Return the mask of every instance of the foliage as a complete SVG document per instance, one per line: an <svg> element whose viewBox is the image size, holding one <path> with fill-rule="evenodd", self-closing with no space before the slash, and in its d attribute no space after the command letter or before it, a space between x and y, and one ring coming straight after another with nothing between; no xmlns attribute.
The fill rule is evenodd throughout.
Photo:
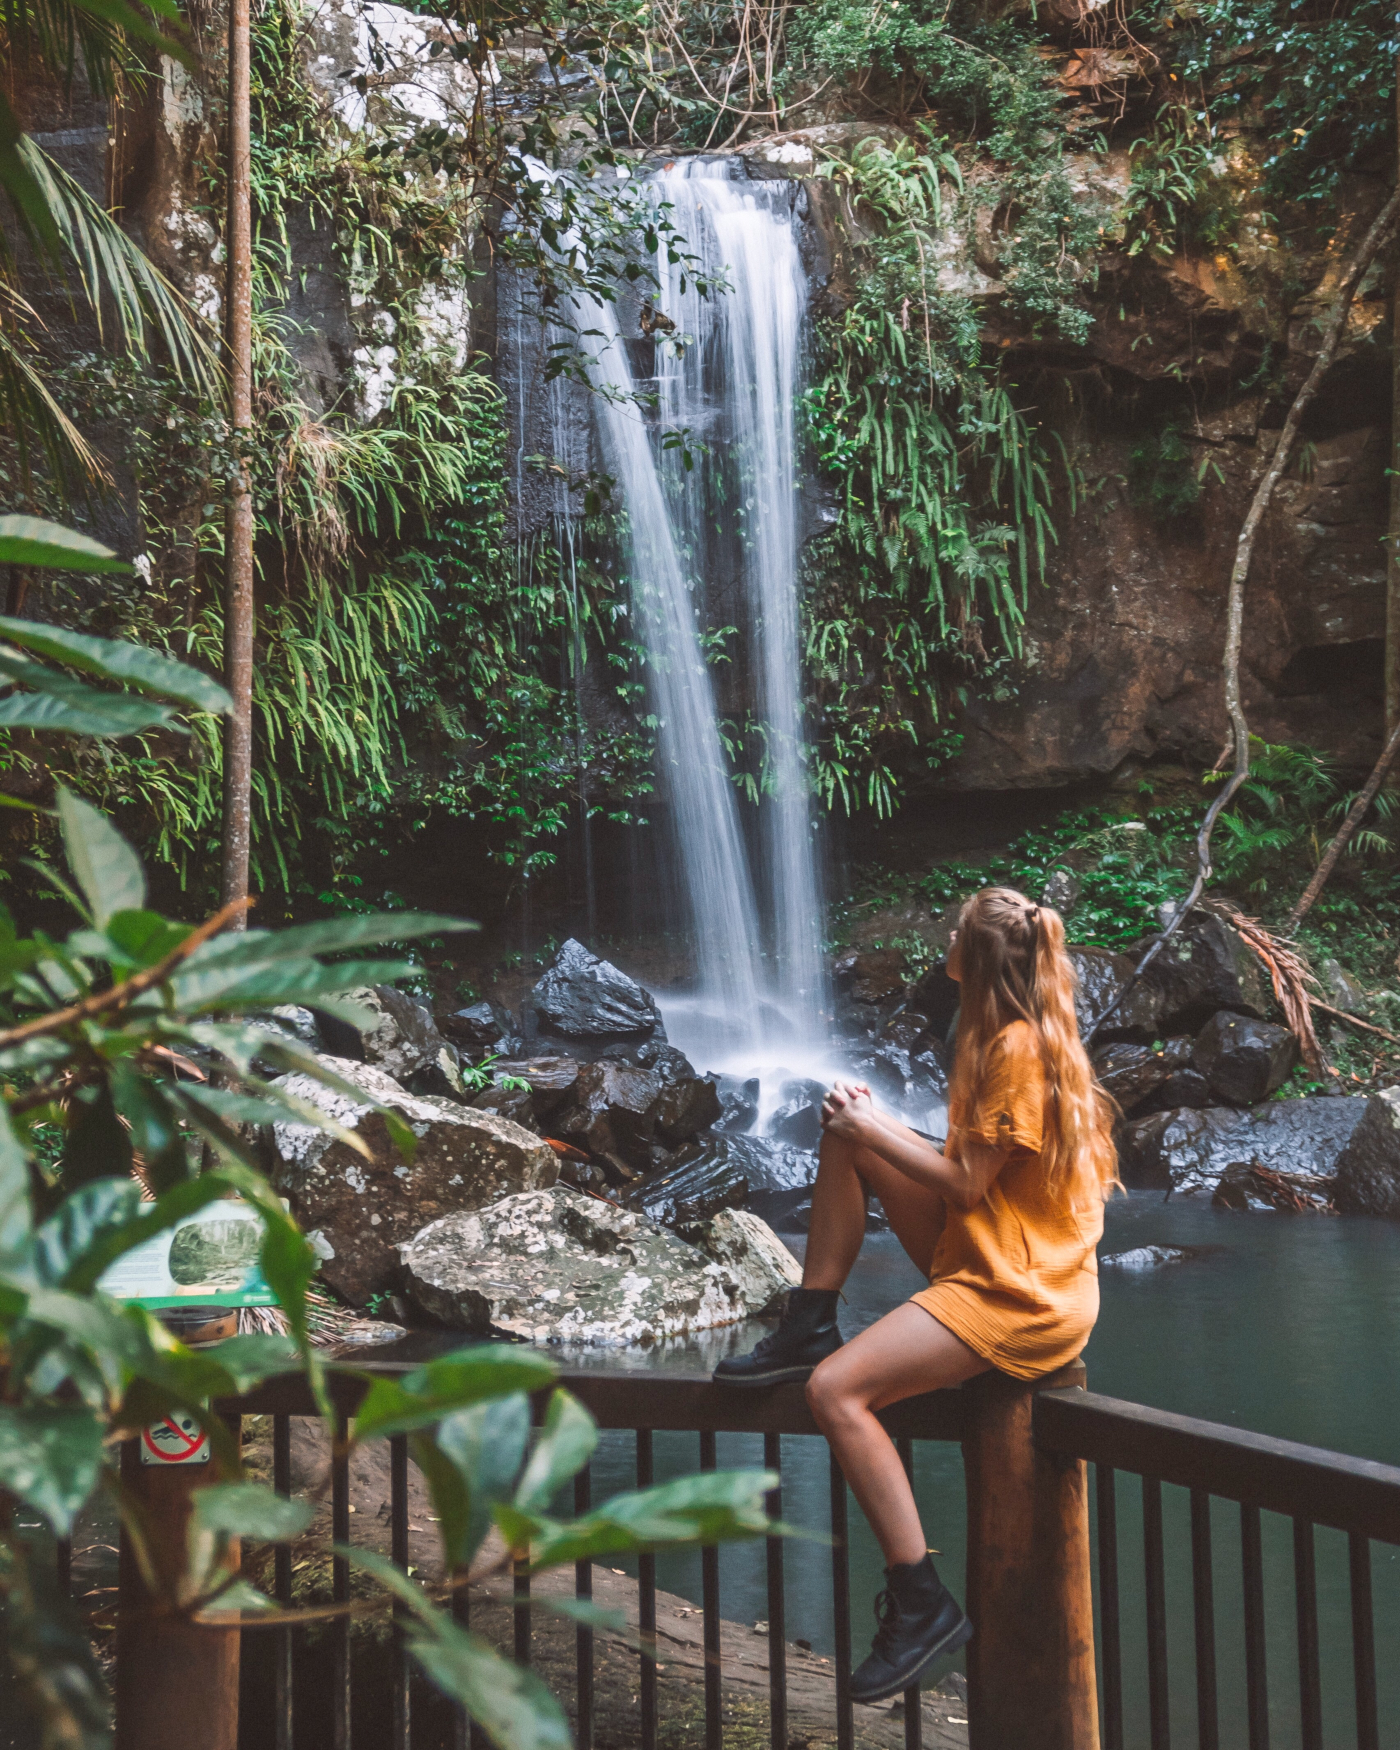
<svg viewBox="0 0 1400 1750"><path fill-rule="evenodd" d="M1147 508L1163 523L1176 523L1188 515L1200 501L1209 474L1223 482L1223 470L1208 450L1197 457L1179 420L1169 418L1158 430L1148 432L1135 443L1132 450L1128 486L1132 501Z"/></svg>
<svg viewBox="0 0 1400 1750"><path fill-rule="evenodd" d="M1232 201L1224 189L1222 174L1225 168L1219 146L1206 138L1195 138L1179 111L1164 111L1154 132L1133 142L1130 150L1131 178L1120 216L1128 256L1149 252L1168 258L1183 247L1214 248L1228 236L1235 218Z"/></svg>
<svg viewBox="0 0 1400 1750"><path fill-rule="evenodd" d="M901 782L895 764L900 743L932 765L950 748L941 721L948 698L961 682L986 674L1017 653L1029 579L1042 574L1051 525L1049 468L1043 449L995 367L983 363L977 322L967 299L938 290L935 253L944 213L962 185L956 161L941 142L930 139L924 150L869 139L823 169L843 189L853 226L870 230L853 266L853 296L844 314L823 324L823 372L806 399L808 424L821 466L839 482L841 518L807 598L806 646L823 726L815 761L817 786L827 804L891 811Z"/></svg>

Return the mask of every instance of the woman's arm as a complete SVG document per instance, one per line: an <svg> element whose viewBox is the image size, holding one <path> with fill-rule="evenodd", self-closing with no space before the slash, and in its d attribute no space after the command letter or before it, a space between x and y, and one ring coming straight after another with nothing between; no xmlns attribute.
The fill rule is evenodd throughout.
<svg viewBox="0 0 1400 1750"><path fill-rule="evenodd" d="M866 1086L837 1082L828 1094L822 1108L822 1127L834 1135L870 1149L912 1181L939 1194L960 1209L971 1209L982 1200L1009 1157L1011 1150L995 1148L976 1138L964 1139L960 1147L961 1160L952 1160L933 1144L884 1116L874 1105Z"/></svg>

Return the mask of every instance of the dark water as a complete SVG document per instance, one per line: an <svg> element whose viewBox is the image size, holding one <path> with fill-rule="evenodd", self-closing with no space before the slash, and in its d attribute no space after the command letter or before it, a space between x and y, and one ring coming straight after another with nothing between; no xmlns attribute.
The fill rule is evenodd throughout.
<svg viewBox="0 0 1400 1750"><path fill-rule="evenodd" d="M1188 1262L1137 1273L1102 1271L1102 1315L1086 1354L1091 1387L1099 1392L1387 1462L1400 1463L1400 1227L1363 1220L1217 1212L1195 1201L1165 1203L1152 1192L1120 1198L1109 1209L1103 1254L1155 1243L1213 1248ZM1291 1526L1266 1515L1264 1540L1271 1741L1276 1750L1299 1745ZM1321 1529L1316 1534L1327 1746L1355 1743L1346 1539ZM1219 1501L1213 1507L1221 1744L1246 1743L1238 1511ZM1173 1741L1196 1743L1188 1503L1184 1490L1164 1491ZM1147 1745L1140 1497L1136 1479L1119 1477L1119 1526L1128 1745ZM928 1535L950 1584L962 1586L965 1532L960 1455L955 1447L916 1447L916 1490ZM816 1542L793 1541L785 1551L789 1634L830 1655L833 1646L829 1549ZM1383 1744L1400 1744L1400 1552L1375 1544L1372 1551ZM921 1281L891 1236L872 1235L848 1287L842 1324L848 1336L908 1296ZM829 1487L825 1443L797 1437L784 1439L785 1519L818 1532L828 1525ZM721 1551L721 1599L725 1616L751 1622L767 1617L762 1548L736 1547ZM872 1601L882 1579L879 1552L853 1502L850 1506L854 1628L858 1650L869 1637ZM631 1436L606 1435L595 1465L595 1500L633 1484ZM657 1477L697 1468L696 1436L657 1436ZM663 1587L699 1600L699 1558L679 1557L658 1564ZM761 1438L719 1436L720 1465L762 1464ZM691 1372L711 1363L714 1348L669 1353L659 1364ZM755 1333L734 1332L721 1345L746 1344Z"/></svg>

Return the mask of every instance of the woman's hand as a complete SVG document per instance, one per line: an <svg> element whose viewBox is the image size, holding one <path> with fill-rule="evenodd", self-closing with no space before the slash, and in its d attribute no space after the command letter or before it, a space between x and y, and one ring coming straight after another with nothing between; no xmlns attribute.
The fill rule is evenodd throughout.
<svg viewBox="0 0 1400 1750"><path fill-rule="evenodd" d="M821 1122L823 1129L838 1137L858 1142L867 1140L873 1128L878 1128L878 1120L868 1084L836 1081L826 1096L821 1109Z"/></svg>

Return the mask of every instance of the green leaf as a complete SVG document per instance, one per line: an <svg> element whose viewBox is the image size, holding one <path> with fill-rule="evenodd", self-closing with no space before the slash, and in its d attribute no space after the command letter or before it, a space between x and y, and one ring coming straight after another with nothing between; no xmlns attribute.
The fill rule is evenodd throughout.
<svg viewBox="0 0 1400 1750"><path fill-rule="evenodd" d="M202 1529L221 1535L245 1537L262 1542L289 1542L302 1534L312 1523L316 1512L312 1503L282 1496L258 1483L241 1482L203 1486L193 1493L193 1513Z"/></svg>
<svg viewBox="0 0 1400 1750"><path fill-rule="evenodd" d="M447 1567L467 1566L490 1528L495 1505L510 1499L526 1453L530 1428L530 1399L521 1391L451 1413L432 1432L414 1436L415 1457L428 1482L439 1518Z"/></svg>
<svg viewBox="0 0 1400 1750"><path fill-rule="evenodd" d="M167 1191L192 1175L184 1133L177 1126L176 1115L161 1086L121 1060L113 1064L109 1079L115 1108L129 1126L134 1151L141 1156L148 1185L157 1194Z"/></svg>
<svg viewBox="0 0 1400 1750"><path fill-rule="evenodd" d="M234 1620L243 1613L255 1613L260 1616L276 1615L280 1608L275 1601L244 1579L235 1579L232 1583L222 1589L210 1604L196 1612L194 1620L200 1623L218 1625Z"/></svg>
<svg viewBox="0 0 1400 1750"><path fill-rule="evenodd" d="M86 1408L75 1405L49 1405L22 1408L0 1405L0 1486L44 1517L57 1537L68 1536L74 1518L95 1487L103 1459L103 1423Z"/></svg>
<svg viewBox="0 0 1400 1750"><path fill-rule="evenodd" d="M5 1637L9 1677L14 1686L7 1695L6 1725L18 1724L22 1736L31 1718L38 1726L45 1744L59 1750L111 1750L111 1707L90 1634L73 1600L58 1586L52 1550L18 1537L0 1548L0 1600L5 1603Z"/></svg>
<svg viewBox="0 0 1400 1750"><path fill-rule="evenodd" d="M0 728L95 736L125 736L172 723L169 709L118 693L103 693L35 664L22 664L0 659L0 670L8 678L43 690L12 693L0 700Z"/></svg>
<svg viewBox="0 0 1400 1750"><path fill-rule="evenodd" d="M390 983L417 970L408 962L366 961L341 962L330 965L307 959L246 969L213 967L195 969L193 956L171 980L173 1007L188 1014L208 1010L263 1008L279 1004L318 1001L322 996L373 983Z"/></svg>
<svg viewBox="0 0 1400 1750"><path fill-rule="evenodd" d="M122 641L103 639L36 622L0 617L0 634L14 644L105 679L134 687L137 691L212 712L225 713L232 709L232 700L221 684L195 669L140 646Z"/></svg>
<svg viewBox="0 0 1400 1750"><path fill-rule="evenodd" d="M216 961L223 967L258 966L295 958L418 939L425 936L478 930L477 923L448 915L406 912L339 917L278 931L251 931L219 937L204 945L186 963L192 971Z"/></svg>
<svg viewBox="0 0 1400 1750"><path fill-rule="evenodd" d="M86 573L109 572L131 573L132 567L108 548L83 534L59 524L32 517L9 515L0 517L0 562L25 567L61 569Z"/></svg>
<svg viewBox="0 0 1400 1750"><path fill-rule="evenodd" d="M70 1280L70 1272L81 1278L81 1262L102 1241L110 1243L129 1226L142 1208L142 1189L131 1177L107 1177L94 1180L68 1196L34 1234L34 1258L39 1281L50 1287L87 1287L92 1283Z"/></svg>
<svg viewBox="0 0 1400 1750"><path fill-rule="evenodd" d="M109 957L116 963L141 969L157 964L191 934L189 926L167 920L157 913L146 909L114 912L105 926Z"/></svg>
<svg viewBox="0 0 1400 1750"><path fill-rule="evenodd" d="M597 1445L598 1433L594 1419L572 1394L561 1388L552 1394L543 1428L516 1491L514 1503L523 1513L546 1509L561 1485L575 1475L589 1460Z"/></svg>
<svg viewBox="0 0 1400 1750"><path fill-rule="evenodd" d="M509 1345L482 1345L466 1348L415 1369L398 1380L374 1378L355 1418L354 1430L356 1441L412 1431L432 1424L452 1412L486 1400L541 1389L557 1378L557 1367L541 1355Z"/></svg>
<svg viewBox="0 0 1400 1750"><path fill-rule="evenodd" d="M27 1152L16 1135L7 1109L0 1102L0 1277L23 1279L30 1271L32 1223Z"/></svg>
<svg viewBox="0 0 1400 1750"><path fill-rule="evenodd" d="M297 1371L301 1365L298 1347L290 1337L264 1332L251 1332L223 1339L204 1352L230 1376L235 1392L249 1392L266 1379Z"/></svg>
<svg viewBox="0 0 1400 1750"><path fill-rule="evenodd" d="M146 882L140 860L133 848L101 812L60 784L57 788L58 813L70 869L88 901L96 925L102 929L115 913L143 909L146 895Z"/></svg>
<svg viewBox="0 0 1400 1750"><path fill-rule="evenodd" d="M103 1189L109 1186L123 1186L137 1194L128 1218L113 1226L97 1219L98 1204L93 1206L90 1237L80 1250L75 1244L68 1253L60 1286L73 1293L90 1292L111 1264L130 1250L174 1226L179 1221L237 1189L223 1172L215 1172L182 1181L152 1204L140 1202L139 1189L132 1180L98 1180L63 1203L45 1228L62 1223L69 1203L79 1205L85 1195L117 1197L117 1192ZM56 1237L78 1232L76 1218L71 1228L60 1227Z"/></svg>

